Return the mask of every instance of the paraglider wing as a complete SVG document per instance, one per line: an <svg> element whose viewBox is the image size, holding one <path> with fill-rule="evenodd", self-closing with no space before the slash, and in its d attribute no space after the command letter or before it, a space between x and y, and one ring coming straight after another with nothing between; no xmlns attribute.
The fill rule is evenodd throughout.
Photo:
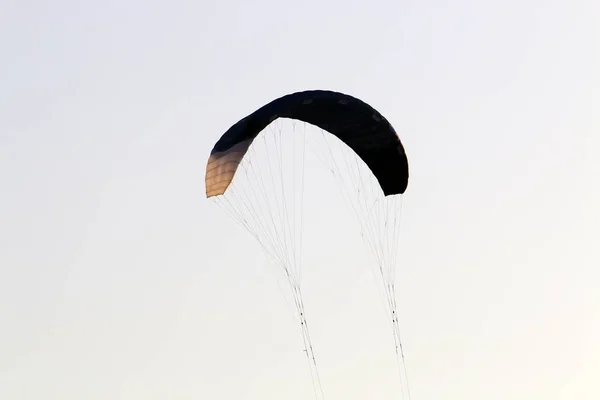
<svg viewBox="0 0 600 400"><path fill-rule="evenodd" d="M385 196L404 193L408 183L408 161L400 139L391 125L380 113L364 102L351 96L333 91L315 90L293 93L279 98L265 105L232 126L219 140L214 146L207 164L205 184L207 197L217 196L225 193L233 179L239 164L257 135L277 118L286 118L298 120L314 125L334 135L347 145L360 157L375 176Z"/></svg>

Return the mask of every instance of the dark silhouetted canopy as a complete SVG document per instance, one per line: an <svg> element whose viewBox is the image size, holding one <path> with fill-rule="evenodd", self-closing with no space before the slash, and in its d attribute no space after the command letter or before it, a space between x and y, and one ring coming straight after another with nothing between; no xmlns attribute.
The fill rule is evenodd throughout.
<svg viewBox="0 0 600 400"><path fill-rule="evenodd" d="M241 161L252 142L263 129L278 118L286 118L298 120L317 126L334 135L352 149L366 164L377 179L385 196L404 193L408 183L408 161L400 139L391 125L379 112L361 100L348 95L331 91L316 90L293 93L279 98L265 105L232 126L218 141L211 152L206 171L206 197L222 195L229 186Z"/></svg>

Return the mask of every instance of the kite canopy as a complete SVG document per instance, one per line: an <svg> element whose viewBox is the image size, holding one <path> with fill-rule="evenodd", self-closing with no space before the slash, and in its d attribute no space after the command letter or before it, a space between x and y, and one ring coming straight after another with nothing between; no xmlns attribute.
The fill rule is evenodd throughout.
<svg viewBox="0 0 600 400"><path fill-rule="evenodd" d="M315 90L293 93L274 100L242 119L227 130L215 145L208 160L205 182L207 198L224 194L231 183L240 163L253 141L261 131L278 118L286 118L298 120L314 125L334 135L352 149L366 164L377 180L385 196L404 193L408 183L408 162L402 143L390 123L376 110L362 101L349 95L331 91Z"/></svg>
<svg viewBox="0 0 600 400"><path fill-rule="evenodd" d="M386 300L387 316L393 331L394 347L399 367L402 395L406 392L410 400L399 326L395 292L395 278L401 222L403 196L408 184L408 162L402 143L390 123L377 111L363 101L345 94L329 91L315 90L289 94L264 105L229 128L214 146L208 161L205 180L207 197L254 237L270 263L278 268L289 285L289 292L300 329L316 400L324 398L313 345L310 337L301 286L305 217L305 184L314 174L305 174L305 162L318 161L323 164L322 175L330 172L333 178L327 184L339 184L340 191L356 218L361 236L374 255L373 271L381 277L381 288ZM324 208L314 214L319 216L315 225L320 230L328 218L325 212L338 204L323 204ZM279 118L292 119L291 128L279 129L283 121L274 122ZM328 246L325 235L321 240L313 241L315 245ZM333 229L346 230L344 225L334 224ZM319 205L323 199L320 191L316 193ZM242 267L246 268L248 263L241 259ZM308 124L318 129L307 129Z"/></svg>

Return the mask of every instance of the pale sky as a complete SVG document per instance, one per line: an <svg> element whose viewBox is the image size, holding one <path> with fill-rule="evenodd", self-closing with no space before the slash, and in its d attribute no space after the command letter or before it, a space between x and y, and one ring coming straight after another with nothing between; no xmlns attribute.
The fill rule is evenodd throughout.
<svg viewBox="0 0 600 400"><path fill-rule="evenodd" d="M299 333L272 270L265 267L258 245L204 197L204 167L213 144L232 123L271 99L299 89L333 89L357 96L373 105L395 126L406 148L412 171L404 203L397 283L401 327L413 400L571 400L600 399L600 163L596 157L600 143L600 3L596 0L421 1L403 0L277 2L273 0L148 2L127 0L94 2L4 0L0 10L0 396L1 400L313 399ZM361 241L344 226L345 213L325 202L308 210L323 226L307 226L305 294L326 400L397 399L390 333Z"/></svg>

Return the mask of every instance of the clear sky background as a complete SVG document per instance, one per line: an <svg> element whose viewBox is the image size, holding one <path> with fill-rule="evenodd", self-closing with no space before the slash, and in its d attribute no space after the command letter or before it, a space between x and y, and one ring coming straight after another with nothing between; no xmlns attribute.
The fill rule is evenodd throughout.
<svg viewBox="0 0 600 400"><path fill-rule="evenodd" d="M203 172L212 145L228 126L263 103L290 91L319 88L343 91L368 101L390 120L401 136L411 162L411 180L405 198L397 295L413 400L599 399L600 393L600 164L597 157L600 140L600 4L597 0L419 1L168 1L4 1L0 6L0 396L6 400L186 399L311 399L312 391L298 331L277 285L277 274L265 267L256 243L204 197ZM329 204L308 210L323 226L307 226L305 293L326 399L397 399L391 334L367 264L372 261L360 242L344 224L345 214Z"/></svg>

